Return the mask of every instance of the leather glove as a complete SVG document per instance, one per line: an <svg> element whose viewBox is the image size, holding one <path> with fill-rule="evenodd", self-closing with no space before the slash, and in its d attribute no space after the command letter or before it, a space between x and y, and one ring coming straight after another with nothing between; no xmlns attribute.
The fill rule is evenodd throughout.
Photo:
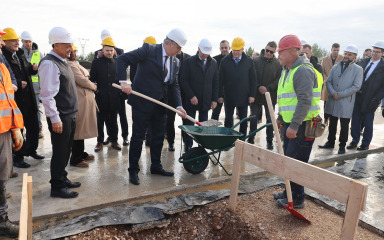
<svg viewBox="0 0 384 240"><path fill-rule="evenodd" d="M21 146L22 148L23 142L24 140L22 135L20 129L16 128L14 129L12 129L13 146L13 150L16 151L20 150Z"/></svg>

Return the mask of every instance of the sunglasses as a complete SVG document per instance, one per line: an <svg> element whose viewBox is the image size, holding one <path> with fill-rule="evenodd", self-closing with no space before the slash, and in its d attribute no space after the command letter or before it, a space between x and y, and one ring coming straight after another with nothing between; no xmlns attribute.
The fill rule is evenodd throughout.
<svg viewBox="0 0 384 240"><path fill-rule="evenodd" d="M274 51L268 50L270 49L265 49L266 52L268 53L268 52L272 54L274 54Z"/></svg>

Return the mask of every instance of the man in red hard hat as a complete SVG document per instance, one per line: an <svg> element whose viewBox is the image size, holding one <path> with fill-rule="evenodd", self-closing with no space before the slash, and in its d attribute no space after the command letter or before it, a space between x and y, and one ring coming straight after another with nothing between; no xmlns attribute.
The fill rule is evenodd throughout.
<svg viewBox="0 0 384 240"><path fill-rule="evenodd" d="M320 102L323 79L321 74L313 69L314 67L310 63L306 56L299 56L302 44L299 38L294 35L287 35L280 40L278 48L279 59L283 69L278 86L277 96L279 108L279 114L277 122L280 127L284 126L284 153L285 155L304 162L308 162L314 140L314 138L307 138L305 135L305 124L320 114ZM304 197L304 187L298 184L291 182L292 190L293 204L294 208L302 208L305 206ZM282 192L277 192L273 194L278 206L288 205L286 191Z"/></svg>

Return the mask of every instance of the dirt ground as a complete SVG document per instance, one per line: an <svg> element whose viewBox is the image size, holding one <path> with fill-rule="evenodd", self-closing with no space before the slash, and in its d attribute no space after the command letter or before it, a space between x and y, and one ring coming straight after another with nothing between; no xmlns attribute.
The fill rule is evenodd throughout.
<svg viewBox="0 0 384 240"><path fill-rule="evenodd" d="M343 217L321 206L310 200L306 200L306 208L297 210L313 223L309 224L297 218L284 209L277 208L275 201L272 196L273 192L281 189L272 188L250 194L240 195L238 199L238 205L235 213L230 212L228 208L228 198L209 204L203 206L195 207L188 211L167 216L168 220L165 223L163 227L148 229L136 232L135 228L129 225L108 226L94 229L90 231L73 236L64 238L64 240L82 239L86 240L103 239L122 240L126 239L133 240L171 239L200 240L220 239L225 240L238 240L259 239L284 240L293 239L297 240L304 239L339 239L343 220ZM364 228L358 227L356 239L367 240L382 239L384 238Z"/></svg>

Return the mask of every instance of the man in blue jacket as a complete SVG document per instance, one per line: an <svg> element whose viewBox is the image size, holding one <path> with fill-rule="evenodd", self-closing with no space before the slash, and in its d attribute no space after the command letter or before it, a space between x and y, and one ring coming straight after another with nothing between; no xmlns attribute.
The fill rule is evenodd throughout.
<svg viewBox="0 0 384 240"><path fill-rule="evenodd" d="M132 107L132 132L131 143L129 151L129 166L128 170L130 178L130 182L135 185L139 185L139 179L138 175L140 168L138 163L141 156L142 146L147 122L150 122L152 130L152 140L150 145L151 163L150 174L159 174L165 176L173 176L173 172L169 172L163 169L160 159L164 140L165 122L166 113L165 108L135 95L131 94L133 90L165 103L168 103L168 97L172 98L176 108L184 114L179 115L186 118L186 113L181 104L180 90L178 84L178 73L180 65L179 59L175 58L176 54L180 52L187 40L186 36L181 29L173 29L168 34L162 44L149 45L145 43L142 47L122 55L117 59L117 78L120 82L122 87L122 91L128 94L128 102ZM126 80L127 76L126 72L127 66L133 64L137 64L137 71L131 88Z"/></svg>

